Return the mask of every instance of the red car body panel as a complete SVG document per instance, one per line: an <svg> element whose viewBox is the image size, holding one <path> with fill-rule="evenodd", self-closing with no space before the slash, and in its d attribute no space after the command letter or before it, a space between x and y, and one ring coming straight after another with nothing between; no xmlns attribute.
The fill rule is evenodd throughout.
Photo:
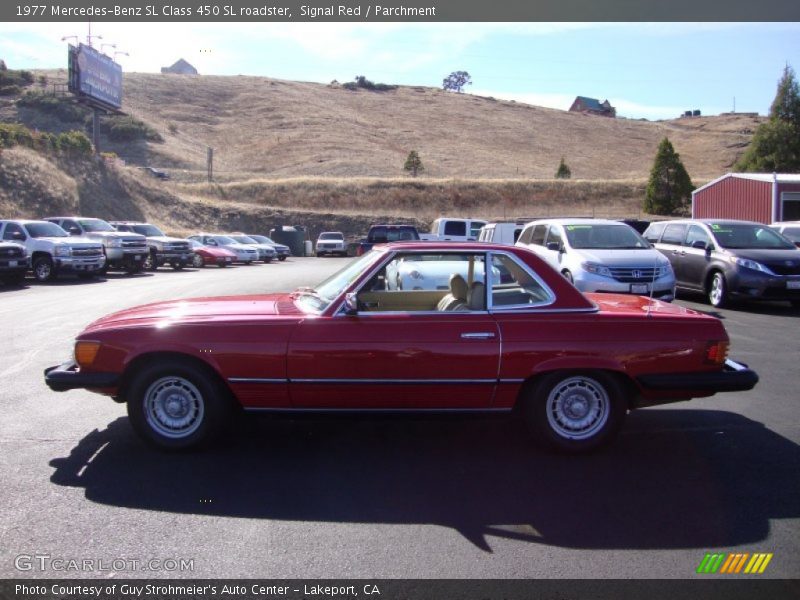
<svg viewBox="0 0 800 600"><path fill-rule="evenodd" d="M641 375L722 371L722 365L706 361L709 344L729 340L720 320L681 307L630 295L584 295L532 253L524 249L487 244L419 243L386 246L385 252L405 251L456 250L512 254L538 274L556 295L553 303L541 308L453 313L407 313L347 315L340 311L345 293L358 288L375 270L368 269L320 315L303 313L291 295L282 294L194 299L157 303L125 310L99 319L78 336L78 340L96 340L102 344L89 372L124 374L138 359L156 353L178 353L204 362L227 384L242 407L258 409L505 409L513 407L526 380L538 374L558 369L604 369L626 375L643 404L710 395L713 391L694 389L650 390L640 387L636 378ZM122 391L116 387L94 390L116 396ZM484 338L462 337L474 333L491 335Z"/></svg>
<svg viewBox="0 0 800 600"><path fill-rule="evenodd" d="M228 258L233 262L237 260L236 254L223 248L208 246L198 246L193 249L194 254L201 256L205 265L216 265Z"/></svg>

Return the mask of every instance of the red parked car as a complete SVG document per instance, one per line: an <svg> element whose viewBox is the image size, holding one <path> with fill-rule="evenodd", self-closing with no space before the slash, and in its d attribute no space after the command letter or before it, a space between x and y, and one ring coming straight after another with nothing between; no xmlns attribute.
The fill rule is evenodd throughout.
<svg viewBox="0 0 800 600"><path fill-rule="evenodd" d="M292 293L169 301L132 308L98 319L77 336L73 361L45 370L45 381L55 392L82 387L127 403L130 421L141 437L162 448L189 448L208 441L221 430L234 408L275 411L459 411L514 412L526 421L538 441L565 452L588 451L612 440L630 409L752 388L759 378L753 371L726 358L729 341L721 320L678 306L631 295L583 294L528 249L481 243L414 243L383 245L358 258L315 288L301 288ZM416 261L415 278L437 272L438 262L468 262L468 267L450 276L449 289L390 290L385 273L394 261Z"/></svg>
<svg viewBox="0 0 800 600"><path fill-rule="evenodd" d="M207 265L216 265L220 267L225 267L232 264L237 260L236 254L223 248L204 245L196 240L189 240L191 249L195 253L192 262L192 266L199 268L205 267Z"/></svg>

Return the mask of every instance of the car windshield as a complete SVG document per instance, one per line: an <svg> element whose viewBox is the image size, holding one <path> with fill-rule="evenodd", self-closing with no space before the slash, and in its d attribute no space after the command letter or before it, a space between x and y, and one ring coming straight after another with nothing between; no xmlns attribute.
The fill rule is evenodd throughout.
<svg viewBox="0 0 800 600"><path fill-rule="evenodd" d="M710 227L719 247L731 249L793 249L796 247L769 227L764 225L745 223L712 223Z"/></svg>
<svg viewBox="0 0 800 600"><path fill-rule="evenodd" d="M570 246L575 249L650 249L650 244L628 225L622 224L569 224L564 226Z"/></svg>
<svg viewBox="0 0 800 600"><path fill-rule="evenodd" d="M254 240L259 243L266 244L274 244L273 240L266 236L258 235L249 235L248 237L252 238Z"/></svg>
<svg viewBox="0 0 800 600"><path fill-rule="evenodd" d="M334 232L328 232L326 233L321 233L319 237L320 240L343 240L343 234Z"/></svg>
<svg viewBox="0 0 800 600"><path fill-rule="evenodd" d="M82 219L77 221L86 232L112 232L116 231L110 224L100 219Z"/></svg>
<svg viewBox="0 0 800 600"><path fill-rule="evenodd" d="M258 244L258 242L252 238L248 236L244 235L237 235L235 236L231 236L234 240L242 244Z"/></svg>
<svg viewBox="0 0 800 600"><path fill-rule="evenodd" d="M239 243L232 238L227 236L216 236L213 238L218 244L225 245L236 245Z"/></svg>
<svg viewBox="0 0 800 600"><path fill-rule="evenodd" d="M30 236L34 238L51 237L69 237L69 234L59 226L53 223L45 222L41 222L37 223L29 223L24 226Z"/></svg>
<svg viewBox="0 0 800 600"><path fill-rule="evenodd" d="M306 312L318 314L325 310L344 290L351 286L354 281L384 256L384 252L377 250L372 250L347 265L314 288L300 288L293 293L296 302L300 309Z"/></svg>
<svg viewBox="0 0 800 600"><path fill-rule="evenodd" d="M160 229L153 225L147 224L145 225L136 225L132 226L133 231L140 234L145 236L150 237L164 236L164 234Z"/></svg>

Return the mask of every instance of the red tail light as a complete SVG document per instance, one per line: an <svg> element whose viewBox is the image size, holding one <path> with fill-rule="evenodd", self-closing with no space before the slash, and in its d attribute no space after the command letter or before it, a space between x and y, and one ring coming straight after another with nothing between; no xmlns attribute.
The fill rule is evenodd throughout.
<svg viewBox="0 0 800 600"><path fill-rule="evenodd" d="M719 365L724 364L728 354L729 346L729 341L719 341L717 342L712 342L707 345L705 358L706 362Z"/></svg>

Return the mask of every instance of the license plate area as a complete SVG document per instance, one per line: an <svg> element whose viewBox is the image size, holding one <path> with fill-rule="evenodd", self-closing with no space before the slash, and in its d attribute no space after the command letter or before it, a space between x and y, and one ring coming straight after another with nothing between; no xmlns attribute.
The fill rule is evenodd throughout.
<svg viewBox="0 0 800 600"><path fill-rule="evenodd" d="M800 280L790 280L786 282L787 286L787 289L798 290L800 290Z"/></svg>
<svg viewBox="0 0 800 600"><path fill-rule="evenodd" d="M635 294L648 294L650 290L650 285L645 283L635 283L630 285L630 293Z"/></svg>

